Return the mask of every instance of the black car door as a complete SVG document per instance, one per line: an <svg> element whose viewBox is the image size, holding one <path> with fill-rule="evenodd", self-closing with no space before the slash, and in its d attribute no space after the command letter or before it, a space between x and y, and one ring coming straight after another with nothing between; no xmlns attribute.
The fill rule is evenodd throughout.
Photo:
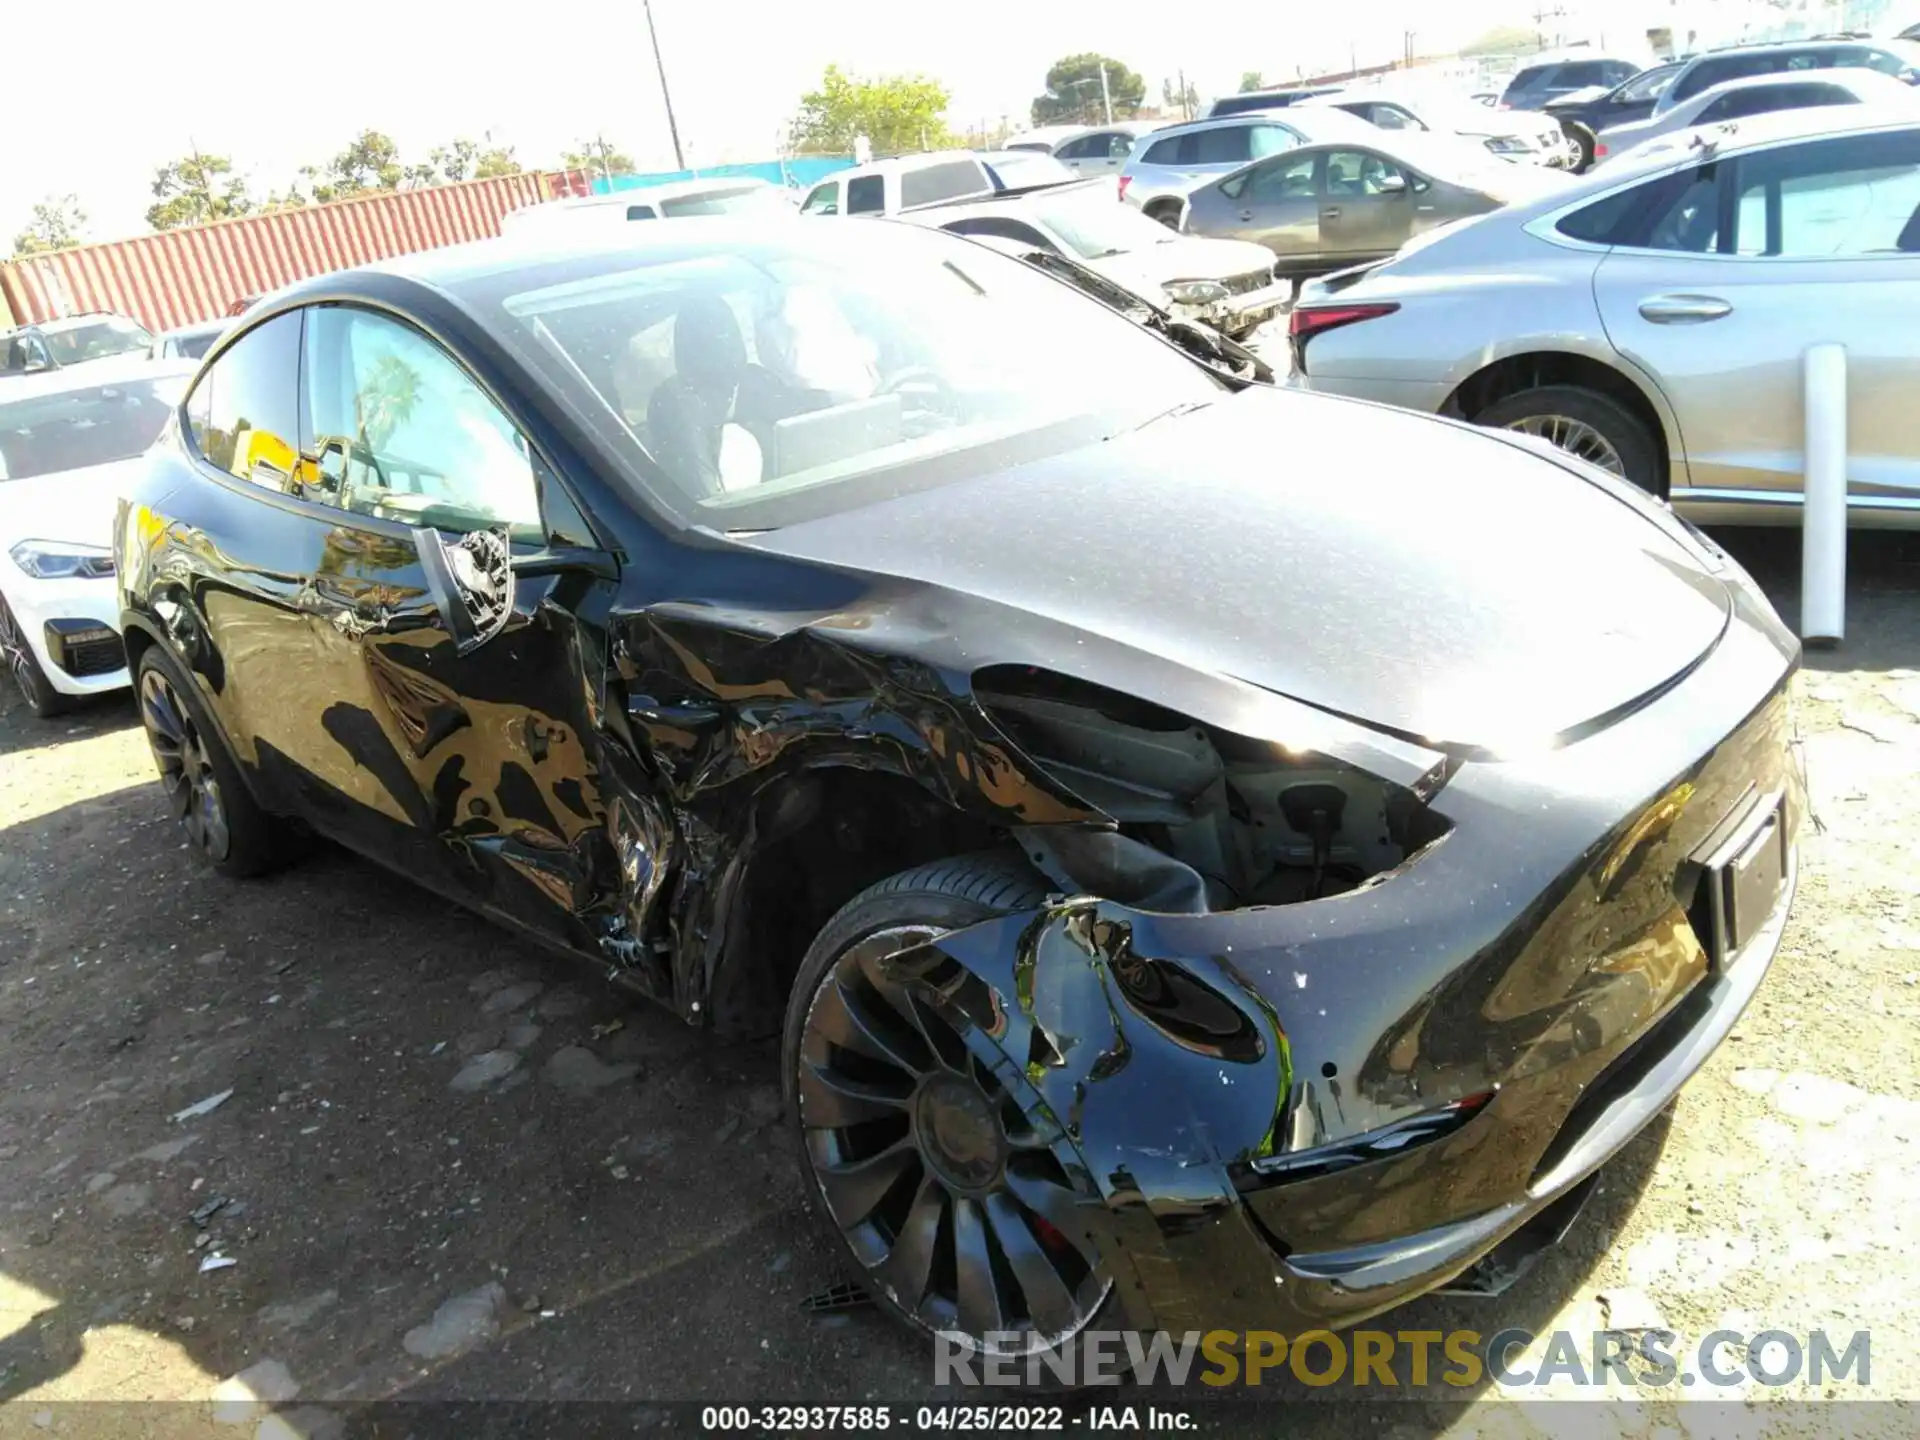
<svg viewBox="0 0 1920 1440"><path fill-rule="evenodd" d="M318 722L335 767L350 767L359 790L377 789L388 841L370 846L402 853L464 899L579 948L594 942L583 913L606 878L604 813L592 711L605 676L604 651L579 616L607 602L614 573L610 560L591 551L584 521L502 404L435 340L394 316L352 306L326 304L306 311L302 376L302 497L312 504L320 532L301 608L313 617L311 664L326 676Z"/></svg>

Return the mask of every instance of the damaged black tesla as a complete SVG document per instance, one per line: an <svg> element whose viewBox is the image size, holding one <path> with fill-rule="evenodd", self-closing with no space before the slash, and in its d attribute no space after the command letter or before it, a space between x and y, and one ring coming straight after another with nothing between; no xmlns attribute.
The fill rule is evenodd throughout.
<svg viewBox="0 0 1920 1440"><path fill-rule="evenodd" d="M309 829L333 837L727 1034L777 1034L807 1191L859 1277L898 1319L1027 1351L1102 1319L1140 1326L1299 1330L1349 1323L1544 1242L1600 1165L1656 1114L1724 1037L1768 970L1791 899L1802 797L1786 702L1798 647L1742 570L1653 501L1568 458L1443 421L1244 384L1020 262L936 232L689 220L566 255L489 244L322 278L263 302L212 352L115 536L129 657L165 790L200 855L235 875L280 864Z"/></svg>

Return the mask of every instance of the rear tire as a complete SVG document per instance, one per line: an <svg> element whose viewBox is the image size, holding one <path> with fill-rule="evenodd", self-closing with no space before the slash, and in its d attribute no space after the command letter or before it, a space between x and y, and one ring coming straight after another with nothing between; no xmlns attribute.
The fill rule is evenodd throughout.
<svg viewBox="0 0 1920 1440"><path fill-rule="evenodd" d="M7 671L37 717L44 719L54 717L72 708L76 700L55 689L44 673L20 623L8 606L4 598L0 596L0 667Z"/></svg>
<svg viewBox="0 0 1920 1440"><path fill-rule="evenodd" d="M1179 201L1160 200L1149 203L1144 212L1148 218L1155 220L1171 229L1178 230L1183 208Z"/></svg>
<svg viewBox="0 0 1920 1440"><path fill-rule="evenodd" d="M1019 1340L997 1344L994 1353L1023 1354L1063 1343L1117 1308L1114 1288L1072 1212L1081 1200L1046 1140L980 1057L996 1048L980 1031L953 1020L933 977L888 968L887 958L951 931L1041 905L1050 888L1016 853L993 852L936 861L897 874L856 895L823 926L801 964L788 1005L782 1052L787 1107L810 1208L839 1241L851 1275L895 1321L921 1333L963 1331L983 1350L987 1332L1018 1332Z"/></svg>
<svg viewBox="0 0 1920 1440"><path fill-rule="evenodd" d="M1521 391L1498 400L1472 417L1473 423L1489 428L1516 430L1544 438L1557 447L1619 475L1652 494L1663 497L1667 489L1660 471L1658 444L1648 426L1621 403L1604 393L1579 386L1551 385Z"/></svg>
<svg viewBox="0 0 1920 1440"><path fill-rule="evenodd" d="M226 876L241 878L263 874L284 864L301 850L304 837L287 821L264 810L254 798L217 729L211 723L195 691L159 644L146 647L136 667L135 686L143 722L171 811L181 823L194 858Z"/></svg>

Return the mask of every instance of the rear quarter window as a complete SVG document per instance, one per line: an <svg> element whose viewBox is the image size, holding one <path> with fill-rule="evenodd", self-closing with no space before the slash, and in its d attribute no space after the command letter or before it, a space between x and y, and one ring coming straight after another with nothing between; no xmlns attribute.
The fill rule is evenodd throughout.
<svg viewBox="0 0 1920 1440"><path fill-rule="evenodd" d="M1155 165L1172 166L1179 163L1182 143L1191 137L1175 136L1160 140L1149 146L1142 157L1142 162Z"/></svg>
<svg viewBox="0 0 1920 1440"><path fill-rule="evenodd" d="M979 193L992 188L981 166L971 161L948 161L906 171L901 175L901 201L903 208L936 203Z"/></svg>

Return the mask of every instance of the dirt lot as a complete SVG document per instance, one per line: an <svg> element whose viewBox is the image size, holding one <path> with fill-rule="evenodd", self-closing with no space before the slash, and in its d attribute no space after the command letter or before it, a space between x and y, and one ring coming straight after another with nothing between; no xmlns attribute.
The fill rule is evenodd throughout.
<svg viewBox="0 0 1920 1440"><path fill-rule="evenodd" d="M9 1434L98 1429L53 1401L168 1398L211 1425L214 1387L242 1371L301 1426L306 1403L383 1397L902 1400L933 1394L928 1357L868 1310L810 1316L800 1302L840 1276L804 1214L782 1133L772 1050L721 1047L379 870L332 851L268 881L236 885L196 870L166 820L130 702L105 703L57 723L37 723L10 688L0 695L0 1386ZM1566 1245L1499 1301L1427 1301L1397 1319L1402 1328L1665 1325L1695 1340L1712 1329L1872 1332L1872 1396L1920 1399L1920 1078L1915 1065L1920 965L1920 542L1871 537L1857 542L1848 644L1810 658L1799 709L1817 821L1805 837L1801 894L1783 952L1754 1010L1669 1116L1615 1163ZM1798 563L1789 536L1730 539L1790 615ZM1530 1422L1489 1389L1461 1424L1478 1432L1530 1433ZM1356 1433L1378 1428L1379 1410L1352 1401L1318 1409L1325 1425ZM1595 1429L1654 1432L1677 1421L1655 1410ZM1395 1432L1431 1428L1396 1410Z"/></svg>

